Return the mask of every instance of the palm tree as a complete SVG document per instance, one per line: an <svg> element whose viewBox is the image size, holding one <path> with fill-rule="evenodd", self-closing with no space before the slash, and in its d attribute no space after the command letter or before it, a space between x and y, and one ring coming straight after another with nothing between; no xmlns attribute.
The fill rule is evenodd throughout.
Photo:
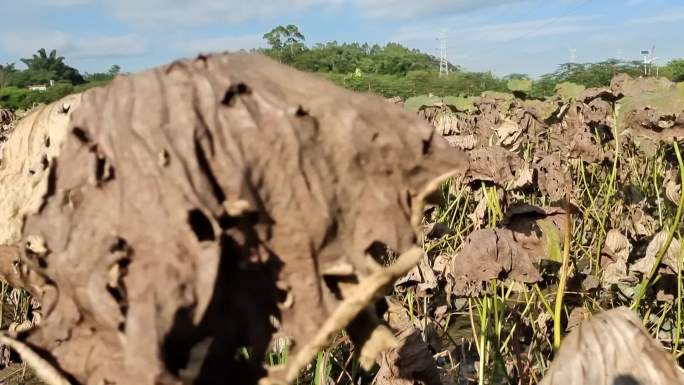
<svg viewBox="0 0 684 385"><path fill-rule="evenodd" d="M44 48L40 48L31 58L25 58L19 59L28 67L27 71L37 74L51 74L56 78L52 80L69 80L74 84L83 83L83 78L77 69L71 67L64 63L65 58L62 56L58 56L56 50L51 50L49 54L47 52Z"/></svg>
<svg viewBox="0 0 684 385"><path fill-rule="evenodd" d="M56 50L52 50L48 55L44 48L42 48L37 51L37 54L33 54L32 58L24 58L20 60L27 66L29 70L42 70L53 71L57 72L67 66L64 63L65 58L62 56L57 56Z"/></svg>

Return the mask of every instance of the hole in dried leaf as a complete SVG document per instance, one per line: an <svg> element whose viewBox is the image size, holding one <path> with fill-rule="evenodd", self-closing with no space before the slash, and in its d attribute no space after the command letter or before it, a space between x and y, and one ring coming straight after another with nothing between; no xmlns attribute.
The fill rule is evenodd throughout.
<svg viewBox="0 0 684 385"><path fill-rule="evenodd" d="M130 256L130 250L127 242L121 238L116 238L116 241L109 247L109 252L119 257L109 268L108 273L108 280L106 288L108 292L114 299L119 306L120 313L125 317L128 310L128 304L126 298L126 288L123 280L127 273L131 261ZM117 329L122 332L125 330L125 322L120 322Z"/></svg>
<svg viewBox="0 0 684 385"><path fill-rule="evenodd" d="M302 106L298 106L298 107L295 113L295 116L300 117L308 116L308 112L303 109Z"/></svg>
<svg viewBox="0 0 684 385"><path fill-rule="evenodd" d="M623 375L616 377L612 385L641 385L641 383L635 379L635 378L630 375Z"/></svg>
<svg viewBox="0 0 684 385"><path fill-rule="evenodd" d="M323 280L327 287L337 300L343 300L340 284L358 284L358 280L356 276L344 276L324 275Z"/></svg>
<svg viewBox="0 0 684 385"><path fill-rule="evenodd" d="M431 140L427 139L429 140L423 140L422 143L422 154L424 155L428 154L430 150Z"/></svg>
<svg viewBox="0 0 684 385"><path fill-rule="evenodd" d="M47 183L47 187L46 191L41 208L47 203L47 198L53 196L56 190L56 159L53 159L53 162L49 165L50 169L48 172Z"/></svg>
<svg viewBox="0 0 684 385"><path fill-rule="evenodd" d="M49 164L49 161L46 155L43 155L42 159L41 160L42 169L44 170L48 168Z"/></svg>
<svg viewBox="0 0 684 385"><path fill-rule="evenodd" d="M377 241L373 241L366 250L365 252L375 260L379 263L384 264L392 257L396 255L384 242Z"/></svg>
<svg viewBox="0 0 684 385"><path fill-rule="evenodd" d="M243 94L247 94L251 92L250 88L246 84L242 83L238 83L237 85L231 85L226 92L222 101L222 104L226 106L233 106L235 103L235 96Z"/></svg>
<svg viewBox="0 0 684 385"><path fill-rule="evenodd" d="M205 151L200 142L201 139L195 139L195 152L198 164L202 172L202 174L206 176L211 186L213 194L219 203L225 202L226 198L224 193L215 177L208 160ZM204 140L211 142L211 138L206 136Z"/></svg>
<svg viewBox="0 0 684 385"><path fill-rule="evenodd" d="M180 308L175 315L173 325L171 329L165 338L162 347L162 356L168 370L174 375L178 375L180 370L187 367L190 356L190 352L196 327L192 322L192 310L185 308Z"/></svg>
<svg viewBox="0 0 684 385"><path fill-rule="evenodd" d="M87 132L83 129L79 127L74 127L72 130L72 134L80 141L83 143L87 143L90 142L90 138Z"/></svg>
<svg viewBox="0 0 684 385"><path fill-rule="evenodd" d="M215 236L213 228L210 220L201 210L197 209L189 210L188 217L188 221L193 231L197 238L199 242L207 241L211 241L215 240Z"/></svg>
<svg viewBox="0 0 684 385"><path fill-rule="evenodd" d="M96 168L95 172L96 180L101 181L106 181L114 179L114 168L111 166L106 157L98 154L96 157Z"/></svg>

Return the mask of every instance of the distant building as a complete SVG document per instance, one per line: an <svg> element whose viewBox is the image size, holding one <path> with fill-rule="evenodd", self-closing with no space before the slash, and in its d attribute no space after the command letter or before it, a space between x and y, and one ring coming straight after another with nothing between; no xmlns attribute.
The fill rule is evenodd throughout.
<svg viewBox="0 0 684 385"><path fill-rule="evenodd" d="M36 84L34 85L29 85L28 88L29 90L34 91L46 91L48 87L48 85L46 84Z"/></svg>

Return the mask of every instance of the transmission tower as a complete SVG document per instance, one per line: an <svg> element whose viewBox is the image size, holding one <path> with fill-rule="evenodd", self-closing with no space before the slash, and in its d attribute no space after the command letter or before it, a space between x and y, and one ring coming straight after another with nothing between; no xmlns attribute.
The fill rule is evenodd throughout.
<svg viewBox="0 0 684 385"><path fill-rule="evenodd" d="M446 31L442 31L442 35L437 39L440 40L440 76L444 74L448 75L449 72L447 56L447 36Z"/></svg>
<svg viewBox="0 0 684 385"><path fill-rule="evenodd" d="M569 57L570 63L576 63L577 61L577 50L573 48L569 49Z"/></svg>

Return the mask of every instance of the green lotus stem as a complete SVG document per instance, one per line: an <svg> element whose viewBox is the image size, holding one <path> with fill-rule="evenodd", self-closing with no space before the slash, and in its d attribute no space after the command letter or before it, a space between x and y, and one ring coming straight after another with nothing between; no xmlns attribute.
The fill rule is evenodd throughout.
<svg viewBox="0 0 684 385"><path fill-rule="evenodd" d="M562 330L561 319L564 293L567 281L568 270L570 255L570 246L572 230L572 226L570 200L570 194L569 190L566 194L566 228L564 234L563 257L558 288L556 296L554 316L554 351L556 351L560 348L561 340L561 328Z"/></svg>

